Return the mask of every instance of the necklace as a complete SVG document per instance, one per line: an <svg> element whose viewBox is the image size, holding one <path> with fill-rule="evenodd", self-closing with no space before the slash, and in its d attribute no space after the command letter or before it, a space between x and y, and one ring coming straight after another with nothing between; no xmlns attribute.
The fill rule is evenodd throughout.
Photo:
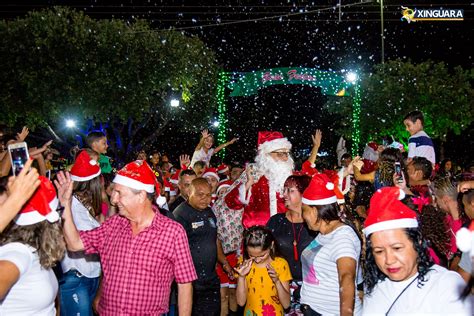
<svg viewBox="0 0 474 316"><path fill-rule="evenodd" d="M294 260L297 261L299 260L297 246L300 239L302 230L304 225L302 224L299 230L298 234L296 234L295 224L293 221L291 214L291 210L289 211L290 217L290 221L292 225L293 235L293 244Z"/></svg>

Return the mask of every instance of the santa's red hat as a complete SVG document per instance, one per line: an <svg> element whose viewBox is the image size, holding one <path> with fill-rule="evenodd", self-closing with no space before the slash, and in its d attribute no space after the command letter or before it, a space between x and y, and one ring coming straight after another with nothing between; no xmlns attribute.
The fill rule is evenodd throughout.
<svg viewBox="0 0 474 316"><path fill-rule="evenodd" d="M282 133L273 131L260 131L258 134L258 152L269 153L279 149L286 149L291 150L292 146L288 139L284 137Z"/></svg>
<svg viewBox="0 0 474 316"><path fill-rule="evenodd" d="M140 190L144 190L149 193L155 192L155 187L158 183L156 179L155 175L152 170L146 162L142 160L136 160L124 166L116 175L113 182L126 186L133 189Z"/></svg>
<svg viewBox="0 0 474 316"><path fill-rule="evenodd" d="M217 173L220 174L222 174L228 171L229 171L229 169L227 165L223 163L219 165L217 169Z"/></svg>
<svg viewBox="0 0 474 316"><path fill-rule="evenodd" d="M334 184L330 180L325 174L317 174L313 176L313 177L309 185L303 193L302 202L307 205L326 205L338 202L334 189Z"/></svg>
<svg viewBox="0 0 474 316"><path fill-rule="evenodd" d="M403 191L396 187L384 187L375 192L370 201L370 207L368 211L368 215L364 223L364 228L363 230L366 236L378 231L401 228L414 228L418 227L417 213L411 209L400 201L406 196Z"/></svg>
<svg viewBox="0 0 474 316"><path fill-rule="evenodd" d="M220 180L217 169L215 168L207 168L202 175L203 179L204 178L211 176L215 178L219 181Z"/></svg>
<svg viewBox="0 0 474 316"><path fill-rule="evenodd" d="M179 179L179 175L181 171L182 170L176 170L175 172L170 178L169 182L173 184L178 185Z"/></svg>
<svg viewBox="0 0 474 316"><path fill-rule="evenodd" d="M218 194L220 190L226 188L230 187L233 183L233 181L231 180L224 180L226 181L221 181L218 186L216 192Z"/></svg>
<svg viewBox="0 0 474 316"><path fill-rule="evenodd" d="M19 213L14 220L17 225L23 226L35 224L46 220L52 223L58 221L60 217L56 210L58 206L59 202L56 195L56 191L52 183L45 176L39 176L40 184L38 188Z"/></svg>
<svg viewBox="0 0 474 316"><path fill-rule="evenodd" d="M338 173L334 170L326 170L325 169L324 174L327 175L330 180L334 185L334 192L336 196L337 202L339 204L344 204L345 202L344 195L339 188L339 177Z"/></svg>
<svg viewBox="0 0 474 316"><path fill-rule="evenodd" d="M91 158L87 151L83 150L76 158L75 162L71 169L70 174L73 181L79 182L83 182L88 181L100 175L101 170L96 160Z"/></svg>

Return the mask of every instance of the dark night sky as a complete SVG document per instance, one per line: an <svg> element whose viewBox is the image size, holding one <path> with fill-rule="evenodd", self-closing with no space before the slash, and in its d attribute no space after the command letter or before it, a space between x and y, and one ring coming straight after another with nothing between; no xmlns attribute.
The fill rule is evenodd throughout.
<svg viewBox="0 0 474 316"><path fill-rule="evenodd" d="M197 35L215 52L222 67L230 71L245 71L276 67L298 66L319 68L323 70L356 70L362 72L370 72L373 66L381 61L380 3L362 1L341 1L341 15L339 15L338 1L283 1L271 0L249 1L162 1L156 0L134 1L100 0L84 1L41 1L19 1L3 0L0 4L0 17L8 19L22 16L30 9L39 9L54 5L66 5L84 11L93 18L115 18L129 20L140 18L151 20L153 27L161 29L177 28L188 34ZM451 66L461 65L466 68L473 68L473 18L474 8L469 1L438 1L384 1L385 59L406 58L419 62L429 59L445 62ZM335 123L332 117L318 115L325 98L318 90L302 86L276 86L260 91L256 97L230 99L230 136L236 135L241 137L241 143L249 144L246 148L255 146L256 130L273 128L283 130L299 149L310 146L310 133L317 127L322 127L326 137L323 149L333 151L337 136L331 133ZM401 6L422 8L433 7L464 9L465 20L460 22L424 22L408 23L401 20ZM251 111L263 114L250 128L243 128L239 122L245 121ZM191 152L198 138L198 131L184 143L175 149ZM245 156L252 155L250 150ZM246 20L263 19L256 21Z"/></svg>

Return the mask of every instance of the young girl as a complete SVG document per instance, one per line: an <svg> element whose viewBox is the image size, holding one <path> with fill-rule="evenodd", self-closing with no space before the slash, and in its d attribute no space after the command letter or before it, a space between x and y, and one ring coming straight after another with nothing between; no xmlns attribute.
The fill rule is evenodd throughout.
<svg viewBox="0 0 474 316"><path fill-rule="evenodd" d="M263 226L253 226L244 232L244 261L234 270L238 273L237 292L237 303L241 306L245 305L244 316L255 315L267 315L284 316L284 310L290 306L290 298L289 283L292 278L288 263L285 259L276 256L275 251L275 240L270 230Z"/></svg>
<svg viewBox="0 0 474 316"><path fill-rule="evenodd" d="M207 129L204 129L201 134L202 134L200 141L196 147L191 162L191 166L194 166L194 163L198 161L204 161L207 167L209 167L209 163L212 156L217 153L222 149L234 143L238 138L234 138L228 142L222 144L215 148L212 147L214 143L214 139L213 135L209 133Z"/></svg>

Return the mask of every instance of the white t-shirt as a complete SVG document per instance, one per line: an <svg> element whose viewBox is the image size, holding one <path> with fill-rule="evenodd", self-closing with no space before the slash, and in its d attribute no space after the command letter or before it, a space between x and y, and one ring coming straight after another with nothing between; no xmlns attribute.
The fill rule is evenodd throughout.
<svg viewBox="0 0 474 316"><path fill-rule="evenodd" d="M349 257L355 259L358 265L361 248L360 241L353 229L346 225L344 225L325 235L319 234L302 253L301 257L303 276L303 285L301 291L301 303L309 305L314 310L323 315L340 315L340 310L339 281L336 261L343 257ZM355 298L354 315L360 315L361 309L361 302L355 290ZM354 284L355 289L357 284Z"/></svg>
<svg viewBox="0 0 474 316"><path fill-rule="evenodd" d="M418 280L414 281L399 298L393 306L389 314L390 316L399 315L447 315L451 316L460 315L472 315L470 298L463 301L459 298L466 284L458 273L446 269L438 265L434 265L426 276L427 281L420 287L418 287ZM363 311L363 315L385 315L395 299L412 280L418 276L418 274L404 281L396 282L392 281L388 278L378 283L371 294L364 297Z"/></svg>
<svg viewBox="0 0 474 316"><path fill-rule="evenodd" d="M0 247L0 261L11 261L18 269L20 273L20 277L10 290L3 301L0 301L0 315L5 315L12 316L16 315L21 316L55 316L56 314L54 303L58 289L58 283L52 269L43 269L39 262L39 258L34 248L17 242L13 242Z"/></svg>
<svg viewBox="0 0 474 316"><path fill-rule="evenodd" d="M194 151L190 166L193 167L195 162L200 161L204 161L206 165L206 167L209 167L209 163L212 156L214 152L214 148L210 148L207 153L208 154L205 153L204 148L199 149L201 150L195 151Z"/></svg>
<svg viewBox="0 0 474 316"><path fill-rule="evenodd" d="M72 269L75 269L88 278L95 278L100 276L101 269L99 256L96 254L85 255L84 251L74 252L67 251L64 258L61 262L61 266L64 273ZM89 212L76 197L73 197L72 204L72 210L73 220L78 230L85 231L91 230L100 226L100 225L95 218L91 216Z"/></svg>

